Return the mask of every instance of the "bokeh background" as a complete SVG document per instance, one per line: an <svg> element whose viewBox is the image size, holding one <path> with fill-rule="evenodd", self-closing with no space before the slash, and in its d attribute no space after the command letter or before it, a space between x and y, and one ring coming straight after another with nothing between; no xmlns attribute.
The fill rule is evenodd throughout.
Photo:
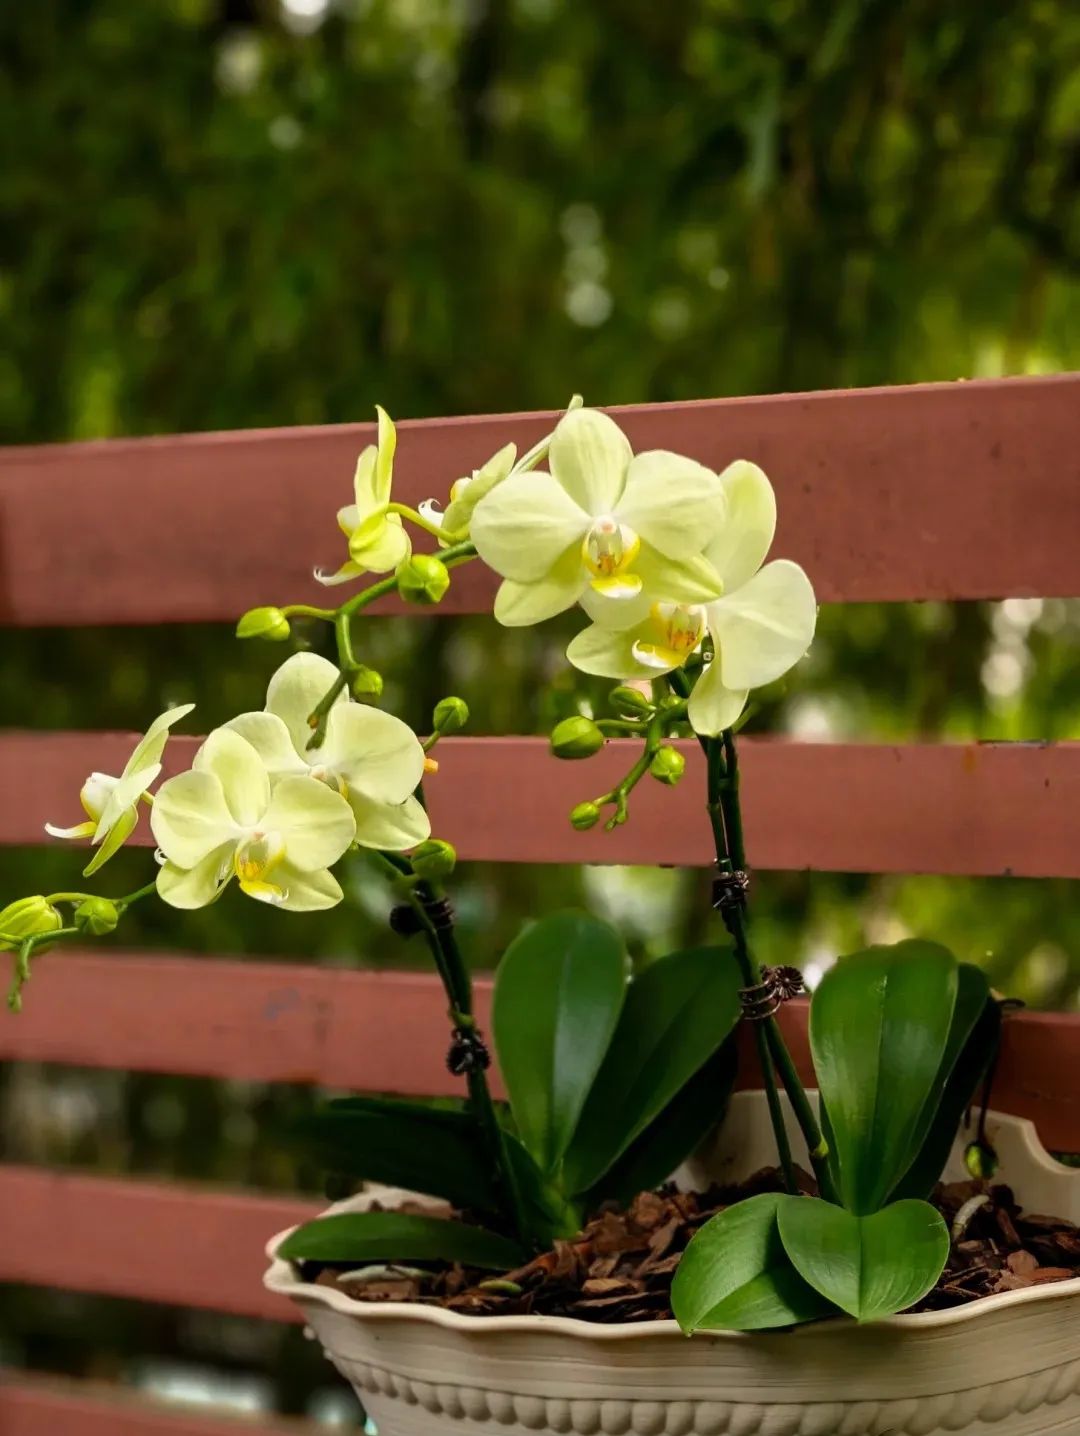
<svg viewBox="0 0 1080 1436"><path fill-rule="evenodd" d="M358 420L380 401L397 417L560 407L576 389L597 405L1053 371L1080 367L1080 15L1067 0L837 0L828 8L790 0L298 0L41 0L0 7L0 433L4 443ZM818 737L1080 738L1080 603L1029 599L990 604L863 605L824 610L813 654L756 712L751 727ZM274 1126L312 1094L240 1084L23 1067L0 1072L0 1128L7 1158L318 1191L320 1178L281 1149ZM765 875L755 897L761 949L814 971L862 942L924 931L987 966L999 988L1043 1007L1080 1006L1080 902L1067 882ZM358 1412L295 1332L164 1309L10 1288L0 1294L0 1359L125 1380L179 1397L356 1422ZM0 634L0 724L138 728L169 702L198 700L203 727L257 702L278 651L238 649L226 628L126 629ZM370 619L365 657L387 675L387 703L419 726L444 692L460 692L474 709L473 732L540 732L577 701L560 656L566 629L504 635L488 619L414 623ZM611 869L584 873L569 864L548 869L465 867L457 885L466 941L476 966L489 968L525 916L553 903L587 902L619 923L640 962L701 929L700 876ZM409 960L385 928L386 893L360 864L347 873L348 905L300 924L236 898L189 917L142 906L119 939L129 945L379 966ZM69 852L0 854L0 898L69 886L78 867ZM114 860L115 891L144 882L145 851ZM56 534L56 563L69 543L93 544L93 534Z"/></svg>

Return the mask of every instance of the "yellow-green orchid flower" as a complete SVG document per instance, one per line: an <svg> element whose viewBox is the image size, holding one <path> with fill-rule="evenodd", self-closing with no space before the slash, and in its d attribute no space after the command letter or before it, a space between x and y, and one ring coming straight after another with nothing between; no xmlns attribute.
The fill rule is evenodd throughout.
<svg viewBox="0 0 1080 1436"><path fill-rule="evenodd" d="M628 440L612 419L599 411L582 408L563 416L552 435L548 452L549 473L513 473L479 501L471 521L471 538L483 560L504 578L495 602L495 617L506 626L537 623L562 611L583 598L635 599L646 590L693 604L717 595L722 585L701 552L720 530L724 517L724 494L717 475L693 460L661 450L633 455Z"/></svg>
<svg viewBox="0 0 1080 1436"><path fill-rule="evenodd" d="M92 875L122 846L136 826L138 818L138 803L161 772L161 760L171 728L193 710L194 704L185 704L171 709L154 720L133 751L119 778L95 771L90 774L80 791L80 802L89 820L68 828L61 828L46 822L45 829L52 837L71 839L90 837L97 850L83 872L84 877Z"/></svg>
<svg viewBox="0 0 1080 1436"><path fill-rule="evenodd" d="M396 431L390 416L377 405L378 429L377 444L366 448L359 456L354 477L354 502L338 511L337 522L348 541L349 558L337 572L329 575L318 569L314 573L318 581L327 586L348 582L368 572L385 573L397 568L411 554L411 541L399 514L390 512L393 463L396 446Z"/></svg>
<svg viewBox="0 0 1080 1436"><path fill-rule="evenodd" d="M619 606L609 603L593 614L595 622L572 640L566 653L571 663L584 672L620 680L657 676L681 666L710 634L714 656L694 686L687 717L698 734L715 735L732 726L743 711L750 690L776 680L806 653L815 632L817 607L812 587L801 566L784 559L762 565L775 534L776 500L767 476L755 465L739 461L720 476L726 495L726 523L704 554L723 580L723 595L703 604L686 604L645 595L636 605ZM629 627L616 626L621 615L632 619Z"/></svg>
<svg viewBox="0 0 1080 1436"><path fill-rule="evenodd" d="M552 435L548 434L516 461L516 445L508 443L471 475L458 479L450 487L450 502L445 512L441 512L435 500L426 500L419 505L419 513L430 524L440 529L447 541L459 541L468 537L473 513L478 503L510 474L529 472L546 459ZM569 413L582 407L582 395L574 394L565 411Z"/></svg>
<svg viewBox="0 0 1080 1436"><path fill-rule="evenodd" d="M166 781L156 795L150 821L163 861L157 876L157 890L164 901L177 908L200 908L214 901L235 876L245 894L294 912L329 908L342 900L342 890L328 868L350 847L356 828L351 808L340 794L309 776L286 775L273 784L257 751L239 733L221 727L210 734L197 753L191 770Z"/></svg>
<svg viewBox="0 0 1080 1436"><path fill-rule="evenodd" d="M313 734L307 718L340 677L337 668L329 661L308 651L292 655L276 672L269 683L265 711L242 714L225 725L252 744L274 781L287 774L305 775L322 781L347 799L355 818L355 841L365 847L399 851L411 848L431 835L427 812L413 795L424 771L424 751L414 732L403 721L379 709L351 701L343 692L329 710L323 743L313 750L306 747Z"/></svg>

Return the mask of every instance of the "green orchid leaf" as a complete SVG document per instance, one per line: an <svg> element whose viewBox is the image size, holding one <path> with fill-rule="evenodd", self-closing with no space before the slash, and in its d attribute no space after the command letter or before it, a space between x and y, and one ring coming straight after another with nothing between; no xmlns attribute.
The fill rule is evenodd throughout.
<svg viewBox="0 0 1080 1436"><path fill-rule="evenodd" d="M401 1100L360 1096L335 1100L293 1124L287 1136L325 1169L442 1198L456 1207L490 1215L506 1215L507 1204L474 1117L459 1105L439 1106ZM574 1234L580 1227L580 1213L544 1178L530 1154L512 1133L506 1132L504 1138L519 1189L526 1200L532 1235L543 1245Z"/></svg>
<svg viewBox="0 0 1080 1436"><path fill-rule="evenodd" d="M442 1198L456 1206L481 1211L499 1210L497 1187L484 1154L476 1121L463 1111L436 1108L425 1104L376 1098L349 1098L329 1105L294 1122L290 1135L293 1142L325 1169Z"/></svg>
<svg viewBox="0 0 1080 1436"><path fill-rule="evenodd" d="M628 965L621 937L611 926L584 913L568 912L546 917L528 927L508 948L497 969L492 1010L492 1028L500 1066L520 1137L545 1173L554 1170L570 1143L589 1092L614 1033L627 989Z"/></svg>
<svg viewBox="0 0 1080 1436"><path fill-rule="evenodd" d="M865 1215L881 1206L910 1164L920 1138L927 1105L939 1101L944 1079L940 1076L950 1034L958 987L957 962L944 946L920 940L907 940L891 946L873 947L842 960L825 975L814 994L810 1011L810 1042L819 1085L833 1135L842 1199L849 1211Z"/></svg>
<svg viewBox="0 0 1080 1436"><path fill-rule="evenodd" d="M944 1268L950 1250L949 1232L940 1214L926 1202L914 1200L899 1201L868 1215L857 1215L815 1197L782 1197L777 1214L780 1237L787 1255L802 1277L820 1294L859 1321L872 1321L907 1309L931 1290Z"/></svg>
<svg viewBox="0 0 1080 1436"><path fill-rule="evenodd" d="M278 1255L291 1261L356 1262L383 1261L401 1262L418 1261L458 1262L464 1265L499 1270L510 1270L527 1258L523 1248L508 1238L475 1226L436 1218L388 1211L384 1212L340 1212L318 1218L293 1231L278 1249Z"/></svg>
<svg viewBox="0 0 1080 1436"><path fill-rule="evenodd" d="M836 1313L835 1307L803 1279L785 1253L777 1225L777 1211L784 1198L779 1194L761 1194L728 1207L709 1220L692 1238L677 1268L672 1288L672 1310L682 1329L688 1334L698 1330L755 1330L787 1326Z"/></svg>
<svg viewBox="0 0 1080 1436"><path fill-rule="evenodd" d="M585 1210L594 1210L602 1201L613 1200L626 1205L639 1193L660 1186L693 1153L710 1131L723 1120L737 1076L738 1054L736 1039L732 1033L668 1104L583 1198Z"/></svg>
<svg viewBox="0 0 1080 1436"><path fill-rule="evenodd" d="M925 1198L932 1192L947 1163L965 1112L999 1048L1002 1022L1000 1004L990 996L987 982L980 971L981 985L964 974L979 971L963 963L960 968L960 991L958 995L957 1012L974 996L982 993L982 1005L953 1064L936 1110L925 1116L921 1125L922 1142L911 1165L890 1196L891 1201L914 1197Z"/></svg>
<svg viewBox="0 0 1080 1436"><path fill-rule="evenodd" d="M736 1026L740 1012L738 993L741 980L729 948L698 948L674 953L651 964L631 982L613 1039L590 1092L564 1162L563 1185L570 1193L590 1190L714 1054ZM716 1111L719 1116L724 1096L718 1092Z"/></svg>

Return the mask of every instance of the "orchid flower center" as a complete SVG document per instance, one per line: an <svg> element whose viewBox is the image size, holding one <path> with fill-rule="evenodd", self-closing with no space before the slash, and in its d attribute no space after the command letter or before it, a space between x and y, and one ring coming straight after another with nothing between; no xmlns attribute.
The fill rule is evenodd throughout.
<svg viewBox="0 0 1080 1436"><path fill-rule="evenodd" d="M456 501L462 497L467 487L474 481L475 475L459 478L451 484L450 491L450 497L451 501Z"/></svg>
<svg viewBox="0 0 1080 1436"><path fill-rule="evenodd" d="M273 903L282 901L287 894L280 886L268 880L268 876L285 856L285 844L281 833L255 830L236 848L233 860L234 871L244 892L260 900Z"/></svg>
<svg viewBox="0 0 1080 1436"><path fill-rule="evenodd" d="M649 617L652 641L638 640L633 644L633 655L639 662L664 671L681 666L700 644L706 629L706 614L704 606L659 602L652 606Z"/></svg>
<svg viewBox="0 0 1080 1436"><path fill-rule="evenodd" d="M96 821L100 819L110 796L120 780L109 775L95 771L89 775L81 791L80 798L83 807L89 816Z"/></svg>
<svg viewBox="0 0 1080 1436"><path fill-rule="evenodd" d="M325 764L311 766L310 776L324 783L335 790L343 797L348 798L348 785L344 778L330 766Z"/></svg>
<svg viewBox="0 0 1080 1436"><path fill-rule="evenodd" d="M582 548L583 563L591 576L590 583L593 589L607 597L620 598L634 597L640 592L642 585L641 577L630 571L641 547L640 540L635 532L612 515L603 515L595 519L583 541Z"/></svg>

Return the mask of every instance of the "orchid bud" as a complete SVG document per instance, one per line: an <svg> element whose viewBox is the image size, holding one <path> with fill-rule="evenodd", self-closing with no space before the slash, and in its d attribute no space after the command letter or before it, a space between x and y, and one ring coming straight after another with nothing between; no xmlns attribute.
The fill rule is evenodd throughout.
<svg viewBox="0 0 1080 1436"><path fill-rule="evenodd" d="M63 925L63 920L57 909L47 902L44 896L38 895L15 900L0 911L0 950L15 950L25 938L60 929Z"/></svg>
<svg viewBox="0 0 1080 1436"><path fill-rule="evenodd" d="M100 897L91 897L86 899L75 909L73 922L75 926L93 936L103 936L115 930L119 922L120 914L116 904L108 899Z"/></svg>
<svg viewBox="0 0 1080 1436"><path fill-rule="evenodd" d="M449 876L455 868L457 857L454 847L449 843L439 839L429 838L418 845L409 856L414 871L419 878L437 880Z"/></svg>
<svg viewBox="0 0 1080 1436"><path fill-rule="evenodd" d="M609 697L609 703L614 710L629 718L640 718L650 715L653 710L653 706L646 695L632 687L621 685L611 690Z"/></svg>
<svg viewBox="0 0 1080 1436"><path fill-rule="evenodd" d="M372 698L377 698L382 694L384 685L382 675L375 670L362 665L353 675L351 682L351 689L354 696L359 699Z"/></svg>
<svg viewBox="0 0 1080 1436"><path fill-rule="evenodd" d="M685 759L682 753L673 747L665 745L657 750L651 761L649 769L651 776L665 785L674 786L682 778L685 768Z"/></svg>
<svg viewBox="0 0 1080 1436"><path fill-rule="evenodd" d="M558 758L575 760L591 757L603 747L605 740L602 732L592 720L581 715L577 715L560 721L552 731L550 739L551 752Z"/></svg>
<svg viewBox="0 0 1080 1436"><path fill-rule="evenodd" d="M450 575L444 563L433 555L415 554L397 570L398 592L404 600L423 605L437 604L449 589Z"/></svg>
<svg viewBox="0 0 1080 1436"><path fill-rule="evenodd" d="M290 625L288 620L278 607L267 606L251 609L242 616L236 627L236 636L243 639L258 638L269 641L285 641L290 635Z"/></svg>
<svg viewBox="0 0 1080 1436"><path fill-rule="evenodd" d="M459 731L467 725L470 715L468 705L460 697L449 696L437 702L433 714L433 731L441 735Z"/></svg>
<svg viewBox="0 0 1080 1436"><path fill-rule="evenodd" d="M585 831L592 828L599 822L601 815L600 807L594 802L586 801L576 806L570 813L570 821L573 828L579 831Z"/></svg>

